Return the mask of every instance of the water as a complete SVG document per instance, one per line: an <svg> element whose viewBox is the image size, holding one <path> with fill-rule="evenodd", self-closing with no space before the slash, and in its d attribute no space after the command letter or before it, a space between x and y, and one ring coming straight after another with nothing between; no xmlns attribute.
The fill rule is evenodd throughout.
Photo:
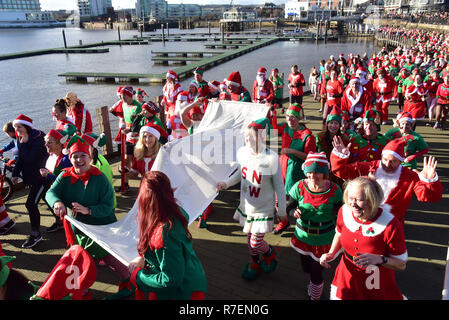
<svg viewBox="0 0 449 320"><path fill-rule="evenodd" d="M64 97L69 90L75 92L91 113L96 124L95 109L104 106L110 106L117 101L116 88L125 84L80 83L66 82L65 78L56 75L66 72L124 72L147 73L163 73L177 66L154 66L151 60L151 50L188 51L203 51L205 42L166 42L164 46L160 41L147 45L139 45L109 46L110 52L102 54L54 54L10 60L0 61L0 73L2 77L0 89L0 128L5 122L13 120L22 113L32 118L35 127L46 132L55 126L51 116L51 109L56 99ZM286 81L292 64L297 64L302 71L307 81L312 66L318 67L320 58L327 58L331 55L337 57L342 52L347 56L349 52L362 54L366 52L370 55L375 50L374 43L364 40L348 42L330 42L317 45L313 42L280 41L204 71L204 79L221 81L233 71L240 71L243 84L250 92L258 68L262 66L270 70L276 67L285 74L284 80ZM0 54L59 47L63 47L62 28L50 29L0 29ZM117 30L86 30L74 28L64 29L68 45L78 45L80 39L84 44L118 39ZM140 87L148 93L151 100L155 96L162 94L162 85L141 84L134 84L134 88ZM121 38L126 39L141 34L134 30L121 30ZM0 133L0 147L9 141L6 135ZM116 118L111 115L113 134L115 134L117 123ZM192 78L183 80L181 83L186 90ZM207 33L207 28L190 30L194 33ZM170 30L170 34L187 33L187 30ZM161 32L160 30L150 33L143 33L144 36ZM284 89L284 96L288 95L288 89ZM219 32L216 28L211 32Z"/></svg>

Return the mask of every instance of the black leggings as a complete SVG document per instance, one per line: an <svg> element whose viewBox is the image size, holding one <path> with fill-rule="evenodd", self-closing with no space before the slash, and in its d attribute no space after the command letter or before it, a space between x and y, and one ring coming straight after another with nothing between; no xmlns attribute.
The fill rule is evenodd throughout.
<svg viewBox="0 0 449 320"><path fill-rule="evenodd" d="M30 190L25 206L27 208L30 219L31 229L32 233L36 233L40 232L40 212L38 208L38 204L40 200L44 197L46 193L49 188L49 184L35 184L30 186Z"/></svg>
<svg viewBox="0 0 449 320"><path fill-rule="evenodd" d="M309 274L310 275L310 279L312 283L317 285L322 283L323 279L322 275L323 269L319 262L315 261L313 258L308 255L304 255L300 254L301 260L301 264L304 272Z"/></svg>

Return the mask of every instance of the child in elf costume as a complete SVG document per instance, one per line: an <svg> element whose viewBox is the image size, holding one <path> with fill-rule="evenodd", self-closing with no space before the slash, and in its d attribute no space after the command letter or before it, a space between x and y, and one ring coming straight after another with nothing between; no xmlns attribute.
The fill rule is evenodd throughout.
<svg viewBox="0 0 449 320"><path fill-rule="evenodd" d="M287 220L285 191L280 168L280 164L278 155L266 147L265 141L269 127L269 121L266 117L252 122L245 131L245 145L237 151L237 161L239 168L227 181L219 182L217 186L218 191L225 189L241 182L240 204L235 213L234 219L238 220L247 236L251 260L244 268L242 272L242 277L249 280L255 280L261 271L268 272L273 272L277 265L275 249L263 240L266 233L273 231L274 215L276 208L276 198L278 202L277 214L282 222Z"/></svg>

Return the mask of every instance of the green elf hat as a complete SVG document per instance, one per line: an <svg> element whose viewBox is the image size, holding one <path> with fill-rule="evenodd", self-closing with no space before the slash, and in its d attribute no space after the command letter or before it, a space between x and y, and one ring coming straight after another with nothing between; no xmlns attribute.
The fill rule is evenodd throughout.
<svg viewBox="0 0 449 320"><path fill-rule="evenodd" d="M90 133L88 134L83 134L82 133L81 138L85 141L91 146L95 148L100 148L106 145L107 139L105 133L100 133L102 134L98 135L94 133Z"/></svg>
<svg viewBox="0 0 449 320"><path fill-rule="evenodd" d="M324 152L316 153L312 152L308 154L306 159L302 165L302 169L305 175L306 174L310 172L317 173L323 173L324 175L328 175L329 173L330 165L326 155Z"/></svg>
<svg viewBox="0 0 449 320"><path fill-rule="evenodd" d="M69 158L75 152L83 152L89 155L90 156L89 144L83 139L79 136L75 134L71 138L64 149L62 150L63 154L69 154Z"/></svg>
<svg viewBox="0 0 449 320"><path fill-rule="evenodd" d="M300 104L296 103L293 103L288 109L286 112L286 114L291 115L297 117L300 121L304 119L304 113L303 108Z"/></svg>
<svg viewBox="0 0 449 320"><path fill-rule="evenodd" d="M196 74L203 75L204 71L203 68L199 67L198 67L194 70L194 74Z"/></svg>
<svg viewBox="0 0 449 320"><path fill-rule="evenodd" d="M333 120L337 121L341 126L343 116L341 111L339 107L338 106L334 106L331 111L331 112L327 117L327 123Z"/></svg>
<svg viewBox="0 0 449 320"><path fill-rule="evenodd" d="M371 109L366 111L363 117L363 122L370 121L372 121L376 123L376 121L378 113L375 109Z"/></svg>
<svg viewBox="0 0 449 320"><path fill-rule="evenodd" d="M258 130L267 130L267 134L269 134L270 128L271 127L270 120L267 118L260 118L260 119L252 121L248 126L248 127L252 127Z"/></svg>
<svg viewBox="0 0 449 320"><path fill-rule="evenodd" d="M8 263L14 260L16 258L12 256L0 256L0 288L3 287L3 286L6 282L10 273L10 267L9 269Z"/></svg>

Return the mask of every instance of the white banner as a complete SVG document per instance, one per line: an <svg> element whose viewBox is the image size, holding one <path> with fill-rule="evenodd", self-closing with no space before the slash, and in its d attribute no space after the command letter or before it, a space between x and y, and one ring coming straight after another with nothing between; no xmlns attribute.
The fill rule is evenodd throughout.
<svg viewBox="0 0 449 320"><path fill-rule="evenodd" d="M203 118L193 135L169 142L161 148L151 170L163 171L169 178L172 186L175 190L174 195L180 205L189 215L189 224L199 217L217 195L216 186L219 181L225 181L235 169L236 152L244 143L244 130L250 122L266 116L268 109L266 105L242 102L221 101L217 102L210 102ZM137 206L136 202L131 210L121 219L113 224L98 226L84 224L66 215L70 222L127 266L137 255L138 232L136 222Z"/></svg>

